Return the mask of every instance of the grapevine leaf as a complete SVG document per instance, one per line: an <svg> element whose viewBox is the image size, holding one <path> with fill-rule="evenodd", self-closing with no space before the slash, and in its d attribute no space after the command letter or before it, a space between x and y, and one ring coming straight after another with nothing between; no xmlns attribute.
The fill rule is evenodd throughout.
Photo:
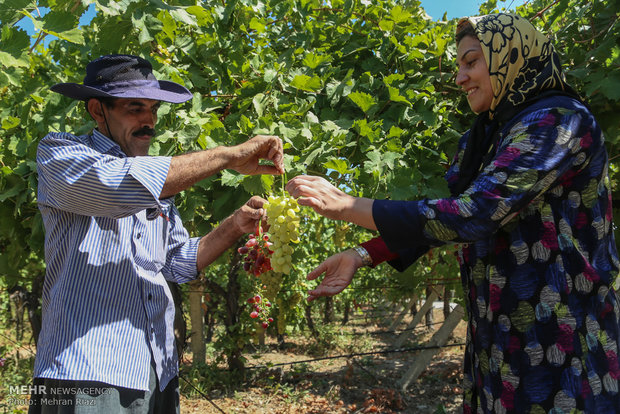
<svg viewBox="0 0 620 414"><path fill-rule="evenodd" d="M302 62L303 64L311 69L315 69L322 64L331 60L329 56L321 55L317 55L313 53L307 53Z"/></svg>
<svg viewBox="0 0 620 414"><path fill-rule="evenodd" d="M170 10L170 14L176 21L192 26L196 26L197 24L196 20L186 9L180 8L177 8Z"/></svg>
<svg viewBox="0 0 620 414"><path fill-rule="evenodd" d="M260 194L264 194L269 192L271 188L271 184L273 183L273 176L264 175L246 176L242 181L242 186L248 193L257 195ZM271 182L268 180L271 179Z"/></svg>
<svg viewBox="0 0 620 414"><path fill-rule="evenodd" d="M316 76L311 77L307 75L301 74L303 75L296 75L293 79L290 85L298 89L306 91L313 92L318 90L322 87L320 78Z"/></svg>
<svg viewBox="0 0 620 414"><path fill-rule="evenodd" d="M18 59L30 45L30 40L28 34L23 30L19 30L5 25L2 29L2 33L0 43L0 49L5 53L9 54Z"/></svg>
<svg viewBox="0 0 620 414"><path fill-rule="evenodd" d="M17 127L20 123L20 119L16 117L10 116L9 116L2 120L2 128L6 130L8 130Z"/></svg>
<svg viewBox="0 0 620 414"><path fill-rule="evenodd" d="M255 110L259 117L264 115L265 109L269 103L269 100L267 96L262 93L258 93L260 94L256 94L252 100L252 104L253 104Z"/></svg>
<svg viewBox="0 0 620 414"><path fill-rule="evenodd" d="M408 106L412 106L412 105L405 97L401 96L398 89L391 86L388 86L389 96L391 101L404 103Z"/></svg>
<svg viewBox="0 0 620 414"><path fill-rule="evenodd" d="M356 104L362 111L366 113L370 108L376 104L375 99L370 95L364 92L353 92L348 95L348 98Z"/></svg>
<svg viewBox="0 0 620 414"><path fill-rule="evenodd" d="M78 23L78 16L72 13L60 11L54 11L52 10L43 17L43 24L42 28L47 31L54 32L64 32L69 31L77 27Z"/></svg>
<svg viewBox="0 0 620 414"><path fill-rule="evenodd" d="M5 67L27 67L29 63L25 60L20 58L18 59L13 56L10 54L3 51L0 51L0 64Z"/></svg>
<svg viewBox="0 0 620 414"><path fill-rule="evenodd" d="M342 159L333 158L322 165L327 169L333 170L337 172L342 175L345 175L352 172L349 168L347 163Z"/></svg>
<svg viewBox="0 0 620 414"><path fill-rule="evenodd" d="M243 181L244 176L241 174L231 172L227 170L223 170L221 176L221 183L226 186L233 187L234 187L238 186L241 181Z"/></svg>

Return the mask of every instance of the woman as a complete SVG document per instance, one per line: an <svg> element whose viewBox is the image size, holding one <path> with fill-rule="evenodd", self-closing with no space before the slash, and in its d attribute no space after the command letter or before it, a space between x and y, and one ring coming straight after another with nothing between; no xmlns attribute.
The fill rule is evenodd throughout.
<svg viewBox="0 0 620 414"><path fill-rule="evenodd" d="M385 260L401 271L432 247L451 243L460 243L459 258L468 313L468 334L464 367L464 412L569 413L574 410L592 413L620 413L618 343L620 311L612 285L619 266L612 230L611 190L607 174L607 157L601 130L588 108L564 80L552 44L527 21L515 15L497 14L460 20L457 30L457 84L466 94L471 109L478 115L471 129L461 138L456 155L446 177L453 197L447 199L410 201L373 200L348 196L320 177L298 176L286 184L289 193L324 216L349 221L380 232L380 237L329 258L307 276L312 280L325 272L324 281L310 293L310 299L341 292L351 281L356 269L365 265L374 266Z"/></svg>

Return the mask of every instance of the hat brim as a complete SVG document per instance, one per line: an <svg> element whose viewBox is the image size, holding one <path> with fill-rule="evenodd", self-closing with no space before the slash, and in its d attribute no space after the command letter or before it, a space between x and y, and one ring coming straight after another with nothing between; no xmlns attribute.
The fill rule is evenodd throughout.
<svg viewBox="0 0 620 414"><path fill-rule="evenodd" d="M86 101L91 98L130 98L150 99L178 104L192 99L193 95L188 89L177 83L163 80L158 82L159 88L151 86L138 86L122 90L118 90L112 93L105 92L96 88L76 83L61 83L51 86L51 90L74 99Z"/></svg>

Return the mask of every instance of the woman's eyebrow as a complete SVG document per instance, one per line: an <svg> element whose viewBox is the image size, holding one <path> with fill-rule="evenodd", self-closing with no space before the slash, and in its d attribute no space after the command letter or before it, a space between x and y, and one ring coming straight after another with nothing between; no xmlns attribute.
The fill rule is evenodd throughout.
<svg viewBox="0 0 620 414"><path fill-rule="evenodd" d="M457 56L457 61L462 61L470 52L474 52L478 50L477 48L471 48L469 49L463 53L463 54L459 59Z"/></svg>

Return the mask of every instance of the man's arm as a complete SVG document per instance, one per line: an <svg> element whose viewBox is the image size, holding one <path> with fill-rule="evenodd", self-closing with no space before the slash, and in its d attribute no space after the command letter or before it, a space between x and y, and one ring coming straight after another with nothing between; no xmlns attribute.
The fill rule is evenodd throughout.
<svg viewBox="0 0 620 414"><path fill-rule="evenodd" d="M250 200L222 222L214 229L201 238L198 246L197 261L196 265L199 272L200 271L217 259L222 254L236 243L243 235L254 232L259 222L263 218L264 212L262 206L267 201L255 195Z"/></svg>
<svg viewBox="0 0 620 414"><path fill-rule="evenodd" d="M240 173L248 175L267 174L280 174L284 173L282 141L278 137L272 136L263 136L259 135L241 144L230 147L222 146L207 150L172 157L165 183L160 194L160 199L168 198L190 187L198 181L215 174L224 169L233 169ZM263 165L258 162L262 159L271 161L274 165Z"/></svg>

